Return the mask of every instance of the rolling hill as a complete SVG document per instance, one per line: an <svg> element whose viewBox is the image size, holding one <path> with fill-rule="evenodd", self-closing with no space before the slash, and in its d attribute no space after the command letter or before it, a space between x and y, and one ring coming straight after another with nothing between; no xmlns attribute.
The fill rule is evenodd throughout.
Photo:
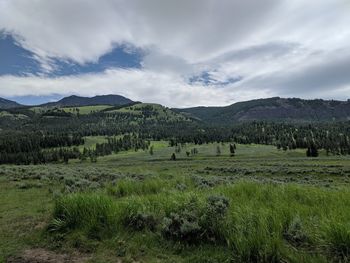
<svg viewBox="0 0 350 263"><path fill-rule="evenodd" d="M103 110L104 112L109 113L124 113L129 114L140 119L170 121L186 121L190 120L185 114L179 113L159 104L151 103L134 103L136 104L131 104L120 107L116 107L116 109L111 108Z"/></svg>
<svg viewBox="0 0 350 263"><path fill-rule="evenodd" d="M2 98L0 98L0 109L9 109L19 107L23 106L22 105L14 101L9 100Z"/></svg>
<svg viewBox="0 0 350 263"><path fill-rule="evenodd" d="M133 102L133 101L129 99L119 95L104 95L92 97L84 97L73 95L72 96L66 97L56 102L52 102L41 105L39 106L44 107L74 107L83 106L104 105L123 105L128 104Z"/></svg>
<svg viewBox="0 0 350 263"><path fill-rule="evenodd" d="M350 100L346 101L324 100L317 99L315 100L306 100L295 98L286 98L272 97L274 98L252 100L250 101L240 102L224 107L199 107L180 109L174 109L175 111L183 113L190 117L195 118L206 123L215 124L232 124L236 122L252 121L256 120L279 121L306 122L342 120L350 120Z"/></svg>

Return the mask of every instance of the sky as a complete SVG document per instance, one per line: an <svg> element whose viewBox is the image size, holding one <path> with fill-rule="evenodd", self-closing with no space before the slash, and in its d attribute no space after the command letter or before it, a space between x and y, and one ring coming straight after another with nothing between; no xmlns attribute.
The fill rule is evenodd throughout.
<svg viewBox="0 0 350 263"><path fill-rule="evenodd" d="M186 0L17 0L0 0L0 97L12 99L24 104L35 104L56 100L69 95L90 96L108 94L119 94L136 101L153 102L172 107L227 105L240 101L278 96L311 99L316 98L346 100L350 98L350 0Z"/></svg>

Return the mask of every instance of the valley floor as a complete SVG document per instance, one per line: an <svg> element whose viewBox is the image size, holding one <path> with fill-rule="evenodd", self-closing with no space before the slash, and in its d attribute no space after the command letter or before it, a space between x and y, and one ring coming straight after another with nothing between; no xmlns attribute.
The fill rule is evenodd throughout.
<svg viewBox="0 0 350 263"><path fill-rule="evenodd" d="M348 262L350 255L350 158L342 156L327 156L322 151L319 158L306 158L304 150L282 151L272 146L256 145L237 145L236 156L229 157L229 144L183 145L176 155L176 161L169 160L175 147L168 147L168 142L152 142L154 151L152 155L147 151L130 151L99 158L96 163L72 161L68 164L17 166L6 165L0 166L0 262L206 262ZM199 154L187 156L195 147Z"/></svg>

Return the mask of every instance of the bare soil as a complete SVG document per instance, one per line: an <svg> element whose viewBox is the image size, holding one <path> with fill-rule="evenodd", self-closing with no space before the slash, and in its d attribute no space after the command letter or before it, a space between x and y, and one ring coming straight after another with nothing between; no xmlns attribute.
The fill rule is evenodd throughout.
<svg viewBox="0 0 350 263"><path fill-rule="evenodd" d="M74 254L70 255L66 254L59 254L48 250L42 249L38 248L40 249L31 249L25 250L22 254L22 255L16 257L12 257L7 260L7 263L69 263L67 262L76 263L84 263L88 261L89 257L84 255L78 254Z"/></svg>

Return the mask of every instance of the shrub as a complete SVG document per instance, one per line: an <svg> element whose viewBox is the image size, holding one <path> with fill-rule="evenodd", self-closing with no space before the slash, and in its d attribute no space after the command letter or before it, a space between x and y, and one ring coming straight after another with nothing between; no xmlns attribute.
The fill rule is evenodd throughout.
<svg viewBox="0 0 350 263"><path fill-rule="evenodd" d="M24 182L20 182L22 183L18 183L17 186L20 189L25 189L38 188L42 188L43 185L40 183L36 183Z"/></svg>
<svg viewBox="0 0 350 263"><path fill-rule="evenodd" d="M131 227L134 230L140 231L146 229L153 231L156 229L157 221L155 217L153 215L145 213L139 212L137 212L137 213L129 215L125 221L125 223L127 227Z"/></svg>
<svg viewBox="0 0 350 263"><path fill-rule="evenodd" d="M295 217L294 217L292 221L288 224L287 228L284 230L283 237L290 243L295 246L300 246L309 240L308 236L306 234L303 229L303 224L299 216Z"/></svg>
<svg viewBox="0 0 350 263"><path fill-rule="evenodd" d="M162 235L166 238L189 243L198 243L202 241L206 242L209 241L216 241L220 235L220 221L224 220L225 215L228 207L228 198L217 196L210 196L204 206L200 203L198 199L193 198L186 204L176 212L173 212L168 216L163 219L162 230Z"/></svg>

